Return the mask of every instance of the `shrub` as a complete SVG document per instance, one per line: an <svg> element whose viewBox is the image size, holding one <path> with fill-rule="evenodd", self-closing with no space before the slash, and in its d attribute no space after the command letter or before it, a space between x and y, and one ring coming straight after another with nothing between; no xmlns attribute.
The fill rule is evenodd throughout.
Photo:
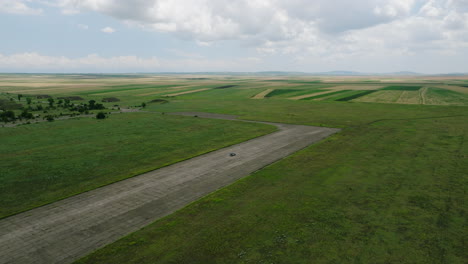
<svg viewBox="0 0 468 264"><path fill-rule="evenodd" d="M4 122L14 121L15 119L15 113L12 111L5 111L0 113L0 119Z"/></svg>
<svg viewBox="0 0 468 264"><path fill-rule="evenodd" d="M44 117L47 121L51 122L54 121L54 116L52 115L48 115Z"/></svg>
<svg viewBox="0 0 468 264"><path fill-rule="evenodd" d="M97 119L105 119L106 118L106 114L103 112L99 112L96 116Z"/></svg>

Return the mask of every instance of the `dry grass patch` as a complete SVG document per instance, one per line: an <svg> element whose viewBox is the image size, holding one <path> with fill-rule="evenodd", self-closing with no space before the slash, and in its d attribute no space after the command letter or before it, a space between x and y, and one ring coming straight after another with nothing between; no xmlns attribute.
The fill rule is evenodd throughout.
<svg viewBox="0 0 468 264"><path fill-rule="evenodd" d="M378 91L369 95L358 98L352 101L359 102L366 102L387 103L393 103L397 102L401 95L403 91L388 90L384 91Z"/></svg>
<svg viewBox="0 0 468 264"><path fill-rule="evenodd" d="M417 91L403 91L400 96L396 102L396 103L405 104L420 104L421 102L421 92Z"/></svg>
<svg viewBox="0 0 468 264"><path fill-rule="evenodd" d="M177 91L186 89L193 86L186 85L188 86L182 86L174 87L168 90L167 89L155 91L147 93L137 94L134 96L145 96L159 94L165 93L169 91Z"/></svg>
<svg viewBox="0 0 468 264"><path fill-rule="evenodd" d="M209 88L204 88L200 89L188 91L176 93L165 95L168 96L176 96L188 94L199 92L211 89Z"/></svg>
<svg viewBox="0 0 468 264"><path fill-rule="evenodd" d="M273 89L269 89L265 90L261 92L253 97L251 98L254 99L264 99L266 95L267 95L273 91L275 90Z"/></svg>
<svg viewBox="0 0 468 264"><path fill-rule="evenodd" d="M293 97L292 97L288 99L295 100L299 100L307 98L316 96L324 94L332 93L336 91L334 90L330 90L328 91L319 92L315 93L309 94Z"/></svg>

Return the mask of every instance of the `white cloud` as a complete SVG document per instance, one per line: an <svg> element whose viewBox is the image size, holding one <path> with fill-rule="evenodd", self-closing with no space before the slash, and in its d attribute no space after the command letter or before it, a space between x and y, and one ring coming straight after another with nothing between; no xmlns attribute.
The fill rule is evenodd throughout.
<svg viewBox="0 0 468 264"><path fill-rule="evenodd" d="M49 0L68 14L83 11L93 11L110 16L129 24L156 31L172 33L182 38L190 39L207 44L221 40L242 40L254 43L293 41L308 39L326 39L339 37L343 34L351 31L364 30L381 25L391 24L395 21L402 21L415 16L442 18L449 13L462 14L468 12L468 0L356 0L352 1L338 0L191 0L140 0L136 1L112 0Z"/></svg>
<svg viewBox="0 0 468 264"><path fill-rule="evenodd" d="M116 30L114 28L110 27L104 27L106 28L102 28L101 31L105 33L109 33L110 34L116 32Z"/></svg>
<svg viewBox="0 0 468 264"><path fill-rule="evenodd" d="M49 56L40 54L35 52L29 53L20 53L8 55L0 54L0 71L5 72L104 72L151 72L174 71L227 71L236 70L241 71L256 70L256 68L262 61L262 59L253 57L229 59L209 59L196 55L191 54L175 59L166 59L162 60L155 57L144 58L130 55L126 56L105 57L95 54L77 58L71 58L63 56Z"/></svg>
<svg viewBox="0 0 468 264"><path fill-rule="evenodd" d="M63 13L96 12L116 19L128 26L150 31L164 32L194 42L200 46L211 46L216 49L218 42L233 40L245 50L249 50L248 56L264 58L278 56L303 62L310 60L334 63L347 59L374 58L415 58L421 54L450 54L457 55L465 54L468 47L468 0L313 0L122 0L29 0L43 3L44 1L61 9ZM215 65L213 61L201 58L186 56L178 53L179 59L185 59L188 65L194 65L197 60L202 65ZM107 27L101 30L107 33L116 32L113 28ZM18 1L24 4L28 1Z"/></svg>
<svg viewBox="0 0 468 264"><path fill-rule="evenodd" d="M141 58L134 56L117 56L108 58L93 54L84 57L76 58L71 58L63 56L48 56L39 54L34 52L32 53L21 53L9 55L4 55L0 54L0 70L12 72L16 70L23 71L23 70L41 72L56 71L63 72L87 69L90 71L117 71L140 70L146 70L150 71L156 69L161 65L157 58Z"/></svg>
<svg viewBox="0 0 468 264"><path fill-rule="evenodd" d="M78 12L82 10L90 10L105 14L124 21L132 21L144 27L161 32L171 32L187 38L193 38L200 41L213 41L227 39L239 39L255 37L273 39L281 39L294 37L309 28L317 28L323 32L334 33L343 32L349 30L369 27L408 15L416 0L357 0L353 1L331 0L318 0L314 1L302 0L235 0L141 0L137 1L105 0L63 0L56 3L68 12Z"/></svg>
<svg viewBox="0 0 468 264"><path fill-rule="evenodd" d="M24 15L37 15L42 14L43 10L41 9L37 9L29 7L25 2L27 2L28 1L16 0L0 0L0 13L6 13Z"/></svg>

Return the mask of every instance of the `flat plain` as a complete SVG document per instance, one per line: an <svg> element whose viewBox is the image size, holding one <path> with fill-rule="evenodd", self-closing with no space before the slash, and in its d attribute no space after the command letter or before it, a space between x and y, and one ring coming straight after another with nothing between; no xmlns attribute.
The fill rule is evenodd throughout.
<svg viewBox="0 0 468 264"><path fill-rule="evenodd" d="M429 77L340 77L172 75L0 75L0 90L4 105L24 104L27 96L33 98L31 106L47 105L47 99L38 99L38 94L55 97L80 96L84 102L112 97L120 100L116 102L101 102L109 109L142 109L153 113L133 113L111 114L103 121L89 117L0 128L2 134L1 165L2 174L3 192L11 188L26 189L23 194L13 190L2 201L1 210L5 216L128 177L271 132L268 126L230 121L175 117L166 113L175 112L202 112L237 115L239 119L341 128L341 132L260 170L169 215L81 259L78 263L365 263L465 263L468 259L465 249L467 204L468 108L467 78ZM289 99L316 93L317 98ZM251 100L269 88L263 99ZM61 195L46 195L48 187ZM49 110L48 114L59 114L60 108ZM63 165L54 156L67 157ZM61 190L76 188L65 196ZM78 171L89 166L85 174ZM22 111L13 109L17 115Z"/></svg>

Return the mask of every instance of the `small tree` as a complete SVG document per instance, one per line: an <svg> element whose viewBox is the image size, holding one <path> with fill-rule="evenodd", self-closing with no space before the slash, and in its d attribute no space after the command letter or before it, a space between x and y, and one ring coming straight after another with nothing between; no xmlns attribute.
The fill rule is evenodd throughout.
<svg viewBox="0 0 468 264"><path fill-rule="evenodd" d="M146 103L143 102L141 105L143 109L144 108L146 107Z"/></svg>
<svg viewBox="0 0 468 264"><path fill-rule="evenodd" d="M14 121L15 119L15 113L13 111L9 110L8 111L2 112L0 114L0 119L4 122Z"/></svg>
<svg viewBox="0 0 468 264"><path fill-rule="evenodd" d="M18 94L17 96L19 101L21 101L21 98L24 96L22 94Z"/></svg>
<svg viewBox="0 0 468 264"><path fill-rule="evenodd" d="M30 119L34 118L33 114L28 112L27 110L23 110L23 111L20 116L21 118Z"/></svg>
<svg viewBox="0 0 468 264"><path fill-rule="evenodd" d="M33 100L29 97L27 97L26 100L28 105L30 105L32 101Z"/></svg>
<svg viewBox="0 0 468 264"><path fill-rule="evenodd" d="M94 109L96 101L94 100L90 100L89 103L89 109Z"/></svg>
<svg viewBox="0 0 468 264"><path fill-rule="evenodd" d="M45 119L50 122L54 121L54 116L52 115L46 115L46 117L45 115L43 119Z"/></svg>
<svg viewBox="0 0 468 264"><path fill-rule="evenodd" d="M53 107L54 101L54 99L52 98L48 98L49 106L52 107Z"/></svg>
<svg viewBox="0 0 468 264"><path fill-rule="evenodd" d="M99 112L96 116L97 119L105 119L106 118L106 114L103 112Z"/></svg>

